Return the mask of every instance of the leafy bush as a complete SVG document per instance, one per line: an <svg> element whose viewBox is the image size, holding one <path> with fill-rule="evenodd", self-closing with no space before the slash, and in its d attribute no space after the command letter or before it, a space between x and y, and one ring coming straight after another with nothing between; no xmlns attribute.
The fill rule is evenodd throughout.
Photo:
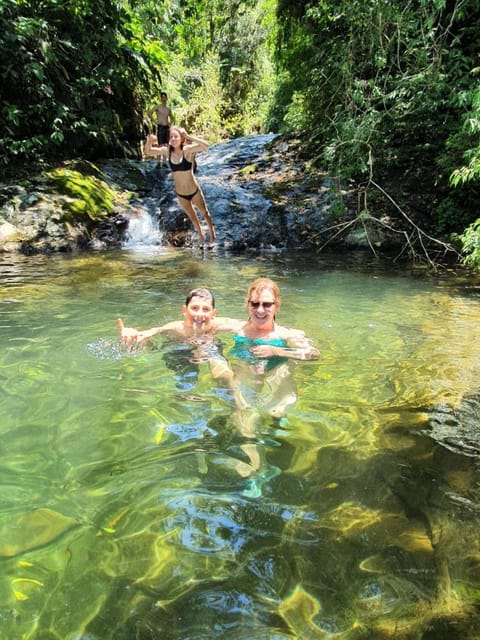
<svg viewBox="0 0 480 640"><path fill-rule="evenodd" d="M0 109L0 150L3 164L0 170L4 175L19 165L33 165L78 156L92 158L108 155L135 155L135 143L141 138L142 91L148 90L152 79L158 79L158 71L149 63L148 56L142 48L142 39L133 28L129 12L112 0L74 0L67 2L48 0L39 3L2 0L0 7L0 65L2 72L0 87L2 98Z"/></svg>
<svg viewBox="0 0 480 640"><path fill-rule="evenodd" d="M431 225L447 230L464 228L477 215L480 199L472 183L480 178L480 87L471 81L478 71L478 34L480 27L480 6L476 0L400 3L387 0L324 0L317 2L279 0L278 64L283 90L276 93L277 103L271 111L283 127L301 125L305 133L305 154L315 159L316 164L343 178L350 177L360 180L376 179L415 175L422 167L430 191L463 204L456 212L450 205L438 208L441 218ZM433 205L429 213L435 216Z"/></svg>
<svg viewBox="0 0 480 640"><path fill-rule="evenodd" d="M464 256L463 261L465 264L473 266L480 271L480 218L475 221L475 222L465 229L462 235L459 237L461 242Z"/></svg>

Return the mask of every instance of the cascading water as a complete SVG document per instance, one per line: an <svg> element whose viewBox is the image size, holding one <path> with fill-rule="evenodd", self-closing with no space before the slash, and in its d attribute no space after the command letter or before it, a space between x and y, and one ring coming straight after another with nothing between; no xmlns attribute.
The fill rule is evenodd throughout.
<svg viewBox="0 0 480 640"><path fill-rule="evenodd" d="M134 213L130 215L128 230L124 244L124 248L131 249L135 249L149 247L156 247L164 244L163 238L164 234L160 229L158 221L159 217L159 211L158 206L154 199L150 198L145 198L137 208Z"/></svg>
<svg viewBox="0 0 480 640"><path fill-rule="evenodd" d="M259 185L256 181L232 180L232 176L242 168L257 162L265 152L266 145L273 139L274 135L255 135L237 139L211 146L206 154L199 155L197 177L204 194L216 228L218 244L226 246L245 243L246 237L256 246L267 240L267 232L263 223L266 213L271 206L262 194ZM129 213L129 225L123 248L134 250L168 245L166 234L191 232L192 239L187 242L195 245L197 239L192 226L179 206L168 166L159 164L156 160L148 160L137 164L146 180L150 191L139 199L137 208Z"/></svg>

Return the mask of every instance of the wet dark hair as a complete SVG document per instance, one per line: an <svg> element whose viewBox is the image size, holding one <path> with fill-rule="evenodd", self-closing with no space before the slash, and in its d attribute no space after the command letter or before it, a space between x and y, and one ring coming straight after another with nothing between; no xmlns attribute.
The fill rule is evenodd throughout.
<svg viewBox="0 0 480 640"><path fill-rule="evenodd" d="M185 304L187 307L193 297L198 297L204 300L211 302L213 308L215 308L215 301L214 294L207 288L201 287L192 290L187 294Z"/></svg>
<svg viewBox="0 0 480 640"><path fill-rule="evenodd" d="M162 91L160 95L162 97L168 97L166 92L164 91Z"/></svg>

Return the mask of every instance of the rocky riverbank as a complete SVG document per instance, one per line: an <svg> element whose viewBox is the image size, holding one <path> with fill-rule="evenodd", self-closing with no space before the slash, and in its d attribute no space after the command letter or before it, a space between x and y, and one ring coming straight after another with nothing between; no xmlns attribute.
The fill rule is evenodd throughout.
<svg viewBox="0 0 480 640"><path fill-rule="evenodd" d="M240 251L255 251L291 248L319 251L325 247L346 248L369 248L375 251L399 251L406 238L396 221L386 213L374 219L365 213L358 216L357 189L346 187L298 158L299 140L268 135L243 137L210 147L208 154L198 157L198 176L215 223L219 246ZM155 160L137 161L116 159L96 163L72 162L17 184L0 185L0 252L43 253L104 250L121 246L128 237L132 220L149 214L161 233L162 243L183 246L193 245L198 241L187 218L179 208L174 192L169 169Z"/></svg>

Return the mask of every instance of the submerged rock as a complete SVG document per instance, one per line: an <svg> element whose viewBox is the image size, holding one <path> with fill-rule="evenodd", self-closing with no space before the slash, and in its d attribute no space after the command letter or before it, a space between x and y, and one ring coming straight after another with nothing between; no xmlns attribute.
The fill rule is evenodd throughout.
<svg viewBox="0 0 480 640"><path fill-rule="evenodd" d="M69 530L79 525L78 521L47 508L40 508L13 518L10 514L5 514L0 521L0 557L13 557L22 553L50 544Z"/></svg>

